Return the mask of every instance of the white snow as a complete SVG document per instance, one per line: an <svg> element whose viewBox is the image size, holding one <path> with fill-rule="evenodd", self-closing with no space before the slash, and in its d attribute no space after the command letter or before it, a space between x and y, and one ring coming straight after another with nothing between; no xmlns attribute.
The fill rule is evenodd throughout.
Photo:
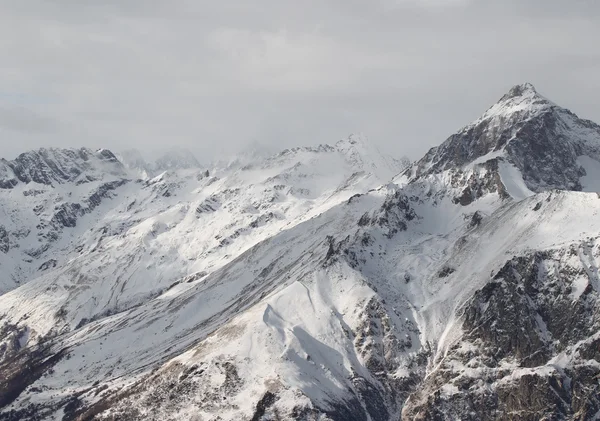
<svg viewBox="0 0 600 421"><path fill-rule="evenodd" d="M539 114L557 105L539 94L531 84L525 84L516 88L522 91L520 95L513 96L507 95L487 110L479 119L472 123L473 126L478 124L482 121L490 119L499 120L504 120L510 118L514 118L514 115L525 114L524 119L530 118Z"/></svg>
<svg viewBox="0 0 600 421"><path fill-rule="evenodd" d="M489 153L482 156L474 160L466 166L467 169L475 167L477 165L483 164L493 159L499 158L505 156L505 152L502 148L501 150L489 152Z"/></svg>
<svg viewBox="0 0 600 421"><path fill-rule="evenodd" d="M416 181L403 176L389 182L402 168L370 146L363 137L355 136L331 146L289 149L267 157L243 157L212 168L208 178L200 168L172 168L120 187L93 211L78 218L76 227L63 229L38 260L22 252L43 244L37 226L51 219L58 204L83 202L99 184L95 182L56 187L24 185L0 192L0 214L12 236L12 249L0 258L4 273L0 287L10 291L0 297L0 316L26 331L18 340L19 346L34 346L43 335L54 332L61 347L69 347L69 356L56 364L53 375L43 377L34 384L44 390L33 399L49 401L85 390L98 380L115 388L133 384L153 371L163 377L176 368L206 363L210 377L205 387L218 387L226 378L214 362L232 361L244 382L228 398L232 406L196 411L203 396L191 396L178 413L183 420L195 415L209 418L217 414L224 419L241 419L251 413L265 390L277 390L281 409L308 402L323 407L346 398L353 391L353 375L377 384L378 380L365 364L368 357L394 362L395 376L409 376L418 352L429 346L432 352L428 369L435 371L450 348L462 339L460 307L511 258L536 250L576 247L587 275L572 279L572 300L579 300L590 279L594 288L599 289L597 258L590 248L581 246L582 240L600 235L600 200L596 194L576 192L531 192L516 167L499 158L500 178L513 200L502 200L496 192L488 193L464 207L453 200L464 186L454 187L451 170ZM368 355L383 343L385 333L378 332L384 319L395 339L407 341L400 351L386 349L383 355ZM600 163L582 156L579 161L589 174L581 180L586 188L600 184ZM490 110L485 118L500 118L516 111L531 111L522 102L509 100ZM479 164L505 155L500 151L484 155L462 169L466 178L487 174ZM416 217L405 221L394 200L405 196ZM515 370L507 382L534 370L551 374L556 368L548 366ZM533 113L553 106L535 96ZM327 260L331 241L339 250L338 260ZM31 398L22 396L8 409L26 406ZM53 257L57 267L41 271L39 266ZM445 385L441 391L448 396L458 392L455 386ZM537 319L540 332L551 337L541 317ZM476 211L483 217L477 226L469 223ZM30 235L14 236L23 228L31 229ZM391 226L397 216L406 226ZM357 224L365 214L370 223ZM158 411L162 408L139 408L143 411ZM35 188L42 193L24 196ZM364 344L356 339L365 333ZM92 402L100 397L85 395ZM383 315L372 314L378 307Z"/></svg>
<svg viewBox="0 0 600 421"><path fill-rule="evenodd" d="M535 194L526 186L521 174L515 166L505 161L499 161L499 172L502 182L510 196L517 201L522 200Z"/></svg>
<svg viewBox="0 0 600 421"><path fill-rule="evenodd" d="M586 175L580 178L580 182L582 186L582 190L588 192L600 192L600 161L599 161L588 156L581 156L577 158L577 163L586 171Z"/></svg>

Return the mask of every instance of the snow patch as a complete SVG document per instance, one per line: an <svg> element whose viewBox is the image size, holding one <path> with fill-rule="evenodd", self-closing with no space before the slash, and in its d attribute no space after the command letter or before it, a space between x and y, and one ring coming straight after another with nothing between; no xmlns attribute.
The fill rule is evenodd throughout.
<svg viewBox="0 0 600 421"><path fill-rule="evenodd" d="M577 163L586 171L586 175L580 178L580 182L582 186L582 191L589 192L600 192L600 162L588 156L581 156L577 158Z"/></svg>
<svg viewBox="0 0 600 421"><path fill-rule="evenodd" d="M504 150L502 149L503 150L493 151L476 159L470 163L466 166L466 169L470 169L475 167L476 165L483 164L493 159L500 158L498 157L503 157L505 154Z"/></svg>
<svg viewBox="0 0 600 421"><path fill-rule="evenodd" d="M505 162L499 162L499 172L501 180L510 196L514 199L519 201L536 194L527 187L519 170L512 164Z"/></svg>
<svg viewBox="0 0 600 421"><path fill-rule="evenodd" d="M584 292L587 287L588 287L589 283L589 281L584 277L579 276L572 283L572 287L571 296L573 300L574 301L578 300Z"/></svg>

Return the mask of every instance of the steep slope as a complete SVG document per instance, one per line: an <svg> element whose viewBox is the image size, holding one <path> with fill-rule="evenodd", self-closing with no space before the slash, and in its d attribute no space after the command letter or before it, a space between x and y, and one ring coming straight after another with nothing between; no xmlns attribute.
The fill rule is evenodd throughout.
<svg viewBox="0 0 600 421"><path fill-rule="evenodd" d="M532 198L503 210L487 223L470 231L452 255L435 259L436 244L425 241L418 251L399 254L405 245L369 230L369 240L383 248L382 258L360 261L372 252L362 244L365 232L356 230L357 244L342 244L340 261L327 263L326 247L317 248L318 256L306 257L285 271L290 280L279 279L274 293L225 325L192 349L115 394L109 394L91 409L89 415L110 403L111 409L100 412L99 418L162 419L175 416L235 419L254 418L309 419L320 416L343 420L396 419L409 393L415 390L404 410L403 419L541 419L545 416L585 414L588 420L598 409L598 362L596 353L600 298L597 281L584 270L598 264L597 240L581 245L578 240L591 229L598 232L600 226L561 225L567 215L582 218L590 208L597 212L600 204L596 195L577 193L543 194L546 204L536 211ZM410 245L432 233L421 232L423 221L397 235L411 238ZM577 249L590 246L590 257L582 261L577 258ZM413 263L424 252L432 258L426 266ZM554 271L579 273L571 279L562 279ZM546 266L555 256L562 259L556 268ZM412 263L412 278L406 281L404 269ZM572 377L577 380L577 390L567 386ZM561 291L560 300L554 299L553 290ZM527 249L533 246L539 249L533 256ZM573 314L564 313L565 308L574 308ZM548 269L539 273L537 264ZM264 282L272 288L272 277ZM564 244L552 244L559 237ZM357 256L348 262L344 256Z"/></svg>
<svg viewBox="0 0 600 421"><path fill-rule="evenodd" d="M539 94L531 84L516 85L481 117L452 136L441 145L431 149L404 177L413 180L436 176L451 179L450 185L458 190L454 199L461 203L467 203L492 191L520 199L537 192L553 189L593 191L600 190L600 186L594 178L586 178L586 174L596 175L600 166L600 126L592 122L580 119L569 111L556 105Z"/></svg>
<svg viewBox="0 0 600 421"><path fill-rule="evenodd" d="M13 161L1 160L0 165L0 259L3 274L0 278L0 294L12 289L29 280L35 275L57 266L62 257L64 248L72 248L72 241L82 235L82 230L76 227L80 219L93 220L107 202L120 189L129 182L129 175L123 166L109 150L101 150L96 152L85 149L43 149L22 154Z"/></svg>
<svg viewBox="0 0 600 421"><path fill-rule="evenodd" d="M394 173L393 164L378 155L358 136L331 146L289 149L269 158L229 165L209 172L168 172L150 180L127 184L121 202L78 241L85 246L64 265L0 297L2 336L0 372L0 419L255 420L286 419L315 420L540 420L594 420L600 415L599 385L600 285L597 274L600 254L599 194L575 191L591 185L599 142L597 127L540 97L530 85L518 85L472 125L467 126L389 184L380 178Z"/></svg>
<svg viewBox="0 0 600 421"><path fill-rule="evenodd" d="M458 283L462 297L450 296L453 307L443 331L432 336L438 347L429 363L427 375L403 407L403 419L521 420L562 419L591 420L600 416L599 386L596 379L599 373L598 344L599 285L596 278L598 237L597 227L586 224L596 213L597 194L580 194L561 192L535 193L552 189L594 191L599 188L597 174L600 126L577 117L540 96L530 84L516 86L479 119L430 152L397 180L408 189L421 188L431 197L448 199L462 206L470 207L493 195L508 202L489 218L484 212L474 214L473 223L481 226L498 225L498 213L519 208L512 222L503 221L510 231L498 240L503 245L508 240L520 250L496 261L496 265L480 275L478 283L465 283L465 276L472 276L474 266L451 262L447 263L444 277L449 285ZM512 236L533 215L542 217L548 205L558 218L551 223L532 224L518 240ZM517 205L530 207L523 210L511 203L526 198ZM495 249L497 242L492 240L485 249ZM453 247L464 247L462 237ZM578 206L586 208L581 214L573 209Z"/></svg>
<svg viewBox="0 0 600 421"><path fill-rule="evenodd" d="M323 145L317 148L296 148L239 168L227 168L210 172L203 170L181 170L166 172L150 180L123 181L111 195L110 203L64 225L53 250L44 249L30 261L30 272L22 275L27 284L1 297L0 310L11 330L20 332L25 328L28 332L26 344L33 345L47 337L78 328L92 321L133 308L157 297L185 277L188 282L200 281L257 244L282 230L290 228L346 200L357 193L380 185L382 181L362 167L379 157L363 155L361 161L348 159L347 154L332 146ZM23 347L22 343L9 341L2 352L11 353ZM20 218L18 223L36 227L40 238L43 224ZM85 197L72 206L77 210L87 210ZM36 196L37 203L44 198Z"/></svg>

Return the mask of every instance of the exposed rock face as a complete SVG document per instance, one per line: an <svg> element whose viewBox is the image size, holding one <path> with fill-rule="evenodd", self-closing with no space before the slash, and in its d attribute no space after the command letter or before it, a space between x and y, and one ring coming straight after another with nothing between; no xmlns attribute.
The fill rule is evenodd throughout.
<svg viewBox="0 0 600 421"><path fill-rule="evenodd" d="M63 203L56 207L54 215L50 221L50 223L58 229L64 228L72 228L76 226L77 220L80 217L92 211L101 204L102 200L111 197L111 192L127 183L127 180L120 180L102 184L87 197L82 204L80 203Z"/></svg>
<svg viewBox="0 0 600 421"><path fill-rule="evenodd" d="M28 184L33 182L44 185L50 185L54 183L77 182L82 183L96 180L105 172L125 175L122 165L112 153L106 149L94 152L87 148L77 149L55 149L51 148L34 151L21 154L13 161L2 160L1 164L3 168L0 169L0 188L11 188L20 182Z"/></svg>
<svg viewBox="0 0 600 421"><path fill-rule="evenodd" d="M592 122L580 119L568 110L559 107L537 93L534 87L529 84L515 86L480 118L449 138L441 145L430 150L408 173L416 180L447 171L454 172L455 187L464 189L462 193L454 198L458 203L468 204L482 195L494 191L504 195L505 187L502 183L498 164L504 162L515 167L520 173L527 188L533 192L540 192L550 189L581 190L580 178L586 173L577 160L582 155L600 159L600 126Z"/></svg>
<svg viewBox="0 0 600 421"><path fill-rule="evenodd" d="M580 178L586 173L577 162L578 157L584 155L597 158L600 153L597 141L600 137L600 126L578 118L567 110L556 107L527 122L516 131L514 140L506 146L507 154L511 162L521 171L525 182L530 189L537 192L549 189L581 190ZM581 137L573 136L573 132L586 133Z"/></svg>
<svg viewBox="0 0 600 421"><path fill-rule="evenodd" d="M387 195L385 200L381 207L375 210L371 213L366 213L362 215L358 222L358 226L362 227L369 226L377 226L385 230L385 234L389 239L399 232L406 231L409 222L418 217L411 205L411 200L403 192L394 189Z"/></svg>
<svg viewBox="0 0 600 421"><path fill-rule="evenodd" d="M0 161L0 206L4 218L0 227L0 253L7 255L7 259L2 262L4 277L0 279L0 294L29 279L32 273L56 267L61 258L54 254L61 238L68 237L80 218L91 213L109 199L115 197L115 192L128 183L128 173L112 152L105 150L92 151L88 149L58 149L50 148L24 153L12 161Z"/></svg>
<svg viewBox="0 0 600 421"><path fill-rule="evenodd" d="M6 227L0 226L0 252L7 254L10 248L10 242L8 233L5 228Z"/></svg>
<svg viewBox="0 0 600 421"><path fill-rule="evenodd" d="M444 171L449 169L462 167L489 153L500 151L514 139L519 137L515 134L531 120L548 113L552 113L555 105L538 94L530 84L514 86L509 93L504 96L480 118L450 137L439 146L433 148L417 163L418 171L417 175Z"/></svg>
<svg viewBox="0 0 600 421"><path fill-rule="evenodd" d="M502 158L496 158L488 161L482 164L476 169L471 172L466 172L459 170L453 171L452 178L452 186L460 190L460 193L453 198L453 202L465 206L490 193L497 193L500 198L505 199L511 198L503 183L499 173L499 160Z"/></svg>
<svg viewBox="0 0 600 421"><path fill-rule="evenodd" d="M403 414L407 419L440 420L464 419L475 420L591 420L600 410L600 369L597 349L600 329L600 293L596 266L600 259L600 243L596 240L572 245L568 248L534 253L512 259L463 307L461 319L463 334L449 350L410 399L404 409Z"/></svg>

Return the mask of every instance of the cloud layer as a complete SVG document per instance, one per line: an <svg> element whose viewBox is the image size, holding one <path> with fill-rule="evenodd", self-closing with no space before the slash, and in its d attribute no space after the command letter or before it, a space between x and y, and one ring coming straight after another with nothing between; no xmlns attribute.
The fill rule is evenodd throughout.
<svg viewBox="0 0 600 421"><path fill-rule="evenodd" d="M600 105L597 100L600 83L600 51L595 43L600 37L600 3L585 1L536 0L496 2L489 0L326 0L241 2L109 0L104 2L31 0L26 2L0 1L0 156L11 157L24 150L41 146L79 146L152 149L175 145L188 146L202 158L233 151L255 141L280 147L336 141L352 132L364 132L383 150L416 157L483 112L513 84L530 81L544 94L586 118L600 120Z"/></svg>

